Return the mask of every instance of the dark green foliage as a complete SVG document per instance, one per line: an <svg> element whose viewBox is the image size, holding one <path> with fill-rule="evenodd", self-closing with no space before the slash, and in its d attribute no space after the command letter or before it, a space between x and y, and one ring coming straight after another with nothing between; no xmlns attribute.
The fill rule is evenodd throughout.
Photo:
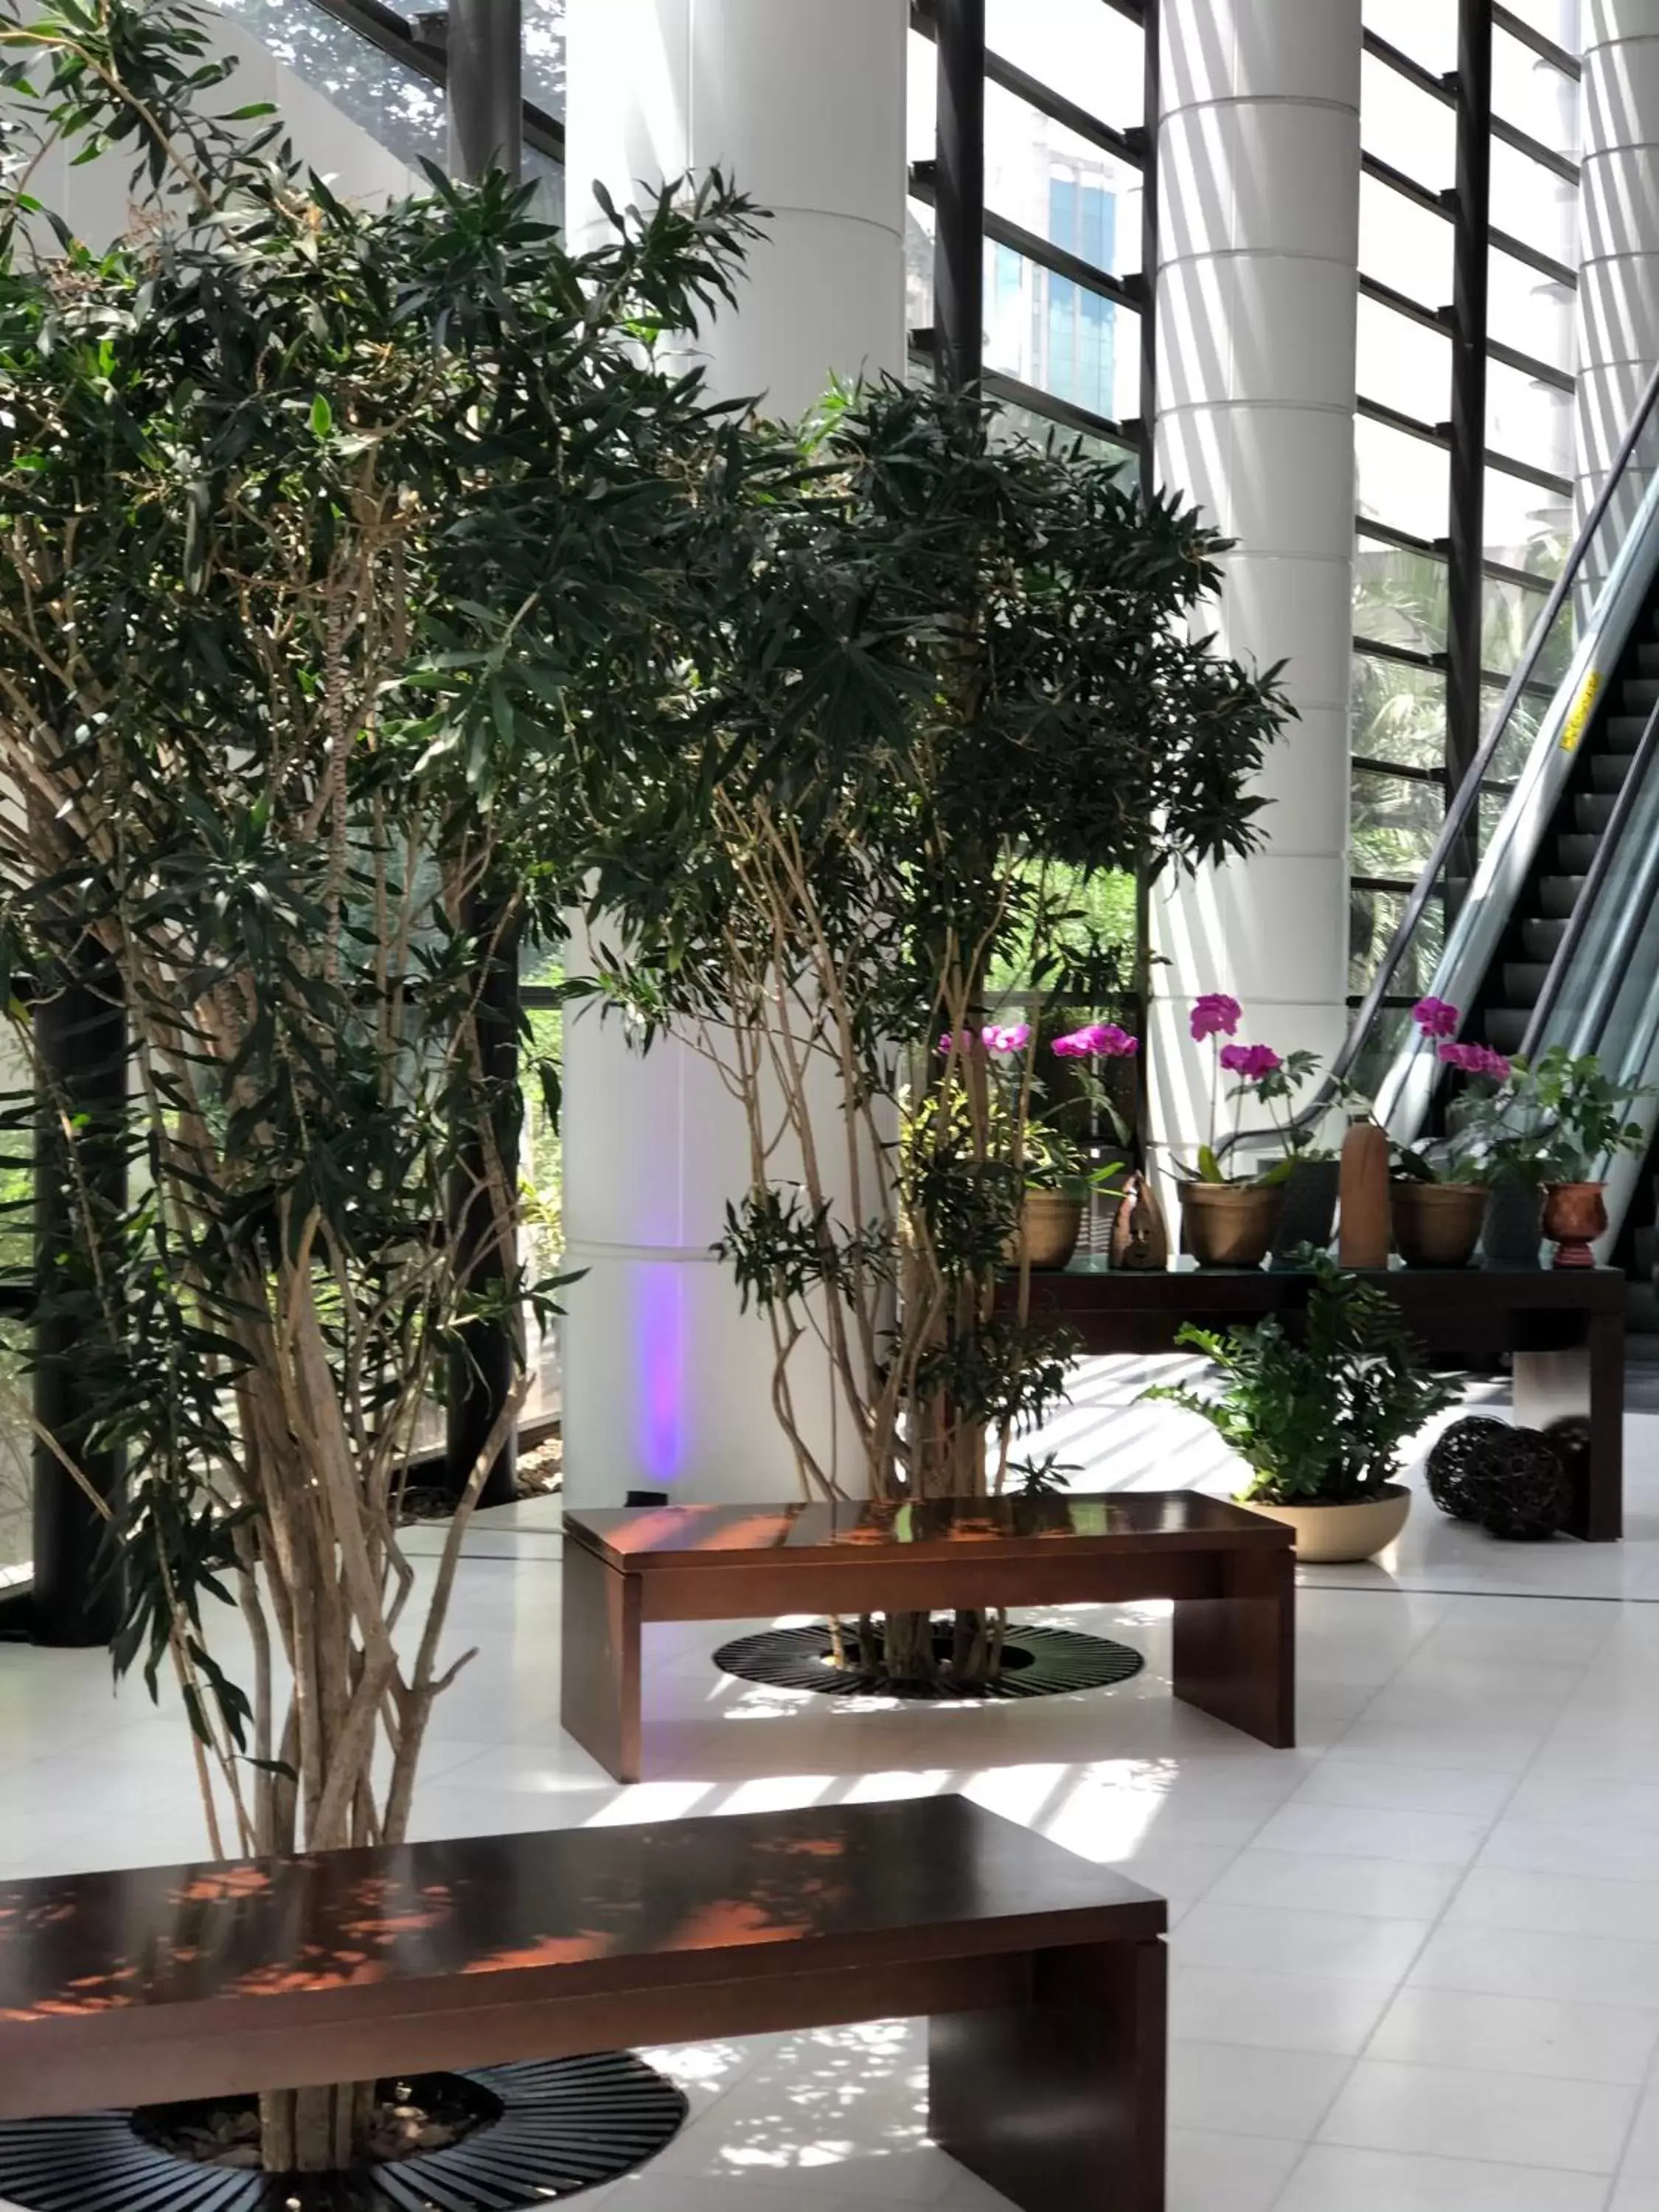
<svg viewBox="0 0 1659 2212"><path fill-rule="evenodd" d="M1309 1254L1306 1261L1315 1279L1300 1331L1275 1316L1225 1335L1188 1324L1176 1340L1205 1354L1220 1371L1221 1387L1212 1396L1176 1384L1153 1387L1145 1396L1180 1405L1208 1421L1252 1472L1239 1497L1275 1504L1360 1502L1374 1496L1395 1476L1399 1447L1456 1399L1451 1379L1425 1370L1421 1349L1387 1292L1343 1270L1326 1255Z"/></svg>

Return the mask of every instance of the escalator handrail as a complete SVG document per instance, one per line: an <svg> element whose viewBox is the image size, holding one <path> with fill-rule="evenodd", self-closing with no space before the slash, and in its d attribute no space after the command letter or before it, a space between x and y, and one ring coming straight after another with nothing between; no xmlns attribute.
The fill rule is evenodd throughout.
<svg viewBox="0 0 1659 2212"><path fill-rule="evenodd" d="M1616 854L1659 750L1659 702L1649 714L1638 746L1620 789L1522 1038L1522 1056L1530 1059L1540 1048L1577 953L1589 929ZM1625 902L1613 947L1602 957L1580 1026L1588 1036L1598 1036L1626 975L1631 957L1645 923L1659 880L1659 843L1646 853L1634 895Z"/></svg>
<svg viewBox="0 0 1659 2212"><path fill-rule="evenodd" d="M1458 787L1433 848L1411 893L1390 944L1343 1042L1313 1098L1293 1118L1292 1127L1302 1128L1315 1125L1332 1109L1345 1079L1353 1069L1453 850L1478 811L1480 793L1491 765L1516 707L1530 684L1541 652L1640 441L1659 404L1659 369L1657 366L1648 380L1627 429L1519 659L1486 735ZM1232 1150L1231 1138L1217 1147L1218 1154ZM1610 850L1612 840L1603 840L1602 851Z"/></svg>

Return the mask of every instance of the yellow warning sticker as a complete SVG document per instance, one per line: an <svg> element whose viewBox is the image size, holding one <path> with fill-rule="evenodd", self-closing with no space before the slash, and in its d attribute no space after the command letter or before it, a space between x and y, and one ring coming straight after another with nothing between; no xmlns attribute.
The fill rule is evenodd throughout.
<svg viewBox="0 0 1659 2212"><path fill-rule="evenodd" d="M1582 738L1601 687L1601 675L1593 669L1587 676L1566 718L1560 741L1561 749L1571 753L1577 750Z"/></svg>

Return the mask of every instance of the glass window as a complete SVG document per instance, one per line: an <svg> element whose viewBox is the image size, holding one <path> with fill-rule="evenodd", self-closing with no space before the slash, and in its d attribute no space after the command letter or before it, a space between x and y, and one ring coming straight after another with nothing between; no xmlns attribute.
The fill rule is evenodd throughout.
<svg viewBox="0 0 1659 2212"><path fill-rule="evenodd" d="M1488 336L1560 369L1571 371L1575 366L1576 291L1571 285L1560 283L1495 247L1488 253Z"/></svg>
<svg viewBox="0 0 1659 2212"><path fill-rule="evenodd" d="M1450 221L1423 209L1383 183L1362 175L1360 188L1359 264L1361 272L1433 310L1449 303L1452 295L1454 235Z"/></svg>
<svg viewBox="0 0 1659 2212"><path fill-rule="evenodd" d="M933 42L913 30L908 35L906 76L907 113L907 158L910 162L930 161L936 157L937 56Z"/></svg>
<svg viewBox="0 0 1659 2212"><path fill-rule="evenodd" d="M1447 620L1447 581L1445 561L1432 555L1367 538L1362 526L1355 550L1354 625L1356 635L1425 653L1437 652L1444 647Z"/></svg>
<svg viewBox="0 0 1659 2212"><path fill-rule="evenodd" d="M1443 675L1437 670L1418 669L1361 650L1353 654L1351 692L1351 750L1356 757L1438 772L1443 769L1446 754L1445 690Z"/></svg>
<svg viewBox="0 0 1659 2212"><path fill-rule="evenodd" d="M1577 54L1580 50L1581 0L1504 0L1510 12L1568 52Z"/></svg>
<svg viewBox="0 0 1659 2212"><path fill-rule="evenodd" d="M1573 395L1500 362L1488 361L1486 376L1486 442L1490 449L1565 477L1571 474L1573 450Z"/></svg>
<svg viewBox="0 0 1659 2212"><path fill-rule="evenodd" d="M1578 187L1518 149L1494 137L1491 151L1491 200L1493 226L1569 267L1577 266Z"/></svg>
<svg viewBox="0 0 1659 2212"><path fill-rule="evenodd" d="M1489 771L1488 781L1511 787L1528 759L1542 714L1549 702L1543 696L1523 693L1510 719ZM1483 788L1481 803L1483 851L1510 796L1507 788L1494 793ZM1484 741L1501 706L1504 691L1493 684L1481 686L1481 735Z"/></svg>
<svg viewBox="0 0 1659 2212"><path fill-rule="evenodd" d="M1577 80L1538 55L1500 26L1493 27L1493 112L1498 117L1521 128L1552 150L1576 157L1579 148L1579 86Z"/></svg>
<svg viewBox="0 0 1659 2212"><path fill-rule="evenodd" d="M987 41L989 50L1063 94L1067 100L1110 126L1122 131L1140 125L1144 106L1144 37L1139 27L1098 0L988 0Z"/></svg>
<svg viewBox="0 0 1659 2212"><path fill-rule="evenodd" d="M1363 0L1364 28L1376 34L1424 68L1439 76L1453 70L1456 64L1456 9L1449 0Z"/></svg>
<svg viewBox="0 0 1659 2212"><path fill-rule="evenodd" d="M994 85L988 85L986 99L986 196L987 208L1106 272L1121 276L1139 267L1142 179L1139 172Z"/></svg>
<svg viewBox="0 0 1659 2212"><path fill-rule="evenodd" d="M1114 421L1139 414L1139 318L1137 313L1030 261L1007 246L987 241L985 274L986 365Z"/></svg>
<svg viewBox="0 0 1659 2212"><path fill-rule="evenodd" d="M1449 337L1362 296L1358 304L1357 380L1359 394L1432 426L1443 422L1449 413L1451 349Z"/></svg>
<svg viewBox="0 0 1659 2212"><path fill-rule="evenodd" d="M1357 998L1367 989L1403 920L1407 895L1404 890L1378 890L1356 884L1351 888L1349 989ZM1408 1006L1430 989L1444 942L1443 915L1439 901L1431 901L1419 923L1404 960L1390 982L1390 997L1401 997ZM1376 1052L1355 1073L1361 1087L1375 1089L1409 1028L1408 1020L1403 1011L1398 1021L1387 1025Z"/></svg>
<svg viewBox="0 0 1659 2212"><path fill-rule="evenodd" d="M1483 541L1486 557L1552 580L1559 569L1572 536L1571 494L1563 495L1495 467L1487 467L1484 487Z"/></svg>
<svg viewBox="0 0 1659 2212"><path fill-rule="evenodd" d="M1352 870L1357 876L1410 884L1415 882L1431 853L1444 817L1443 793L1440 783L1383 774L1356 766L1353 771L1351 851Z"/></svg>
<svg viewBox="0 0 1659 2212"><path fill-rule="evenodd" d="M907 297L907 327L912 331L931 328L934 317L934 210L931 206L913 198L907 202L905 257Z"/></svg>
<svg viewBox="0 0 1659 2212"><path fill-rule="evenodd" d="M295 7L291 0L222 0L228 11L241 19L270 52L400 161L415 168L424 160L443 166L447 159L447 132L443 93L426 78L380 50L341 21L313 6Z"/></svg>
<svg viewBox="0 0 1659 2212"><path fill-rule="evenodd" d="M1372 516L1415 537L1434 541L1446 537L1449 511L1449 456L1442 447L1361 416L1355 424L1358 507L1361 517Z"/></svg>
<svg viewBox="0 0 1659 2212"><path fill-rule="evenodd" d="M1455 128L1452 108L1416 87L1380 59L1367 54L1362 63L1362 135L1364 149L1436 191L1449 188L1455 179Z"/></svg>
<svg viewBox="0 0 1659 2212"><path fill-rule="evenodd" d="M1534 589L1508 580L1489 577L1484 579L1482 601L1482 666L1502 676L1510 674L1522 658L1548 593L1544 585ZM1571 644L1565 624L1556 625L1560 643L1553 635L1550 645L1550 658L1559 676Z"/></svg>

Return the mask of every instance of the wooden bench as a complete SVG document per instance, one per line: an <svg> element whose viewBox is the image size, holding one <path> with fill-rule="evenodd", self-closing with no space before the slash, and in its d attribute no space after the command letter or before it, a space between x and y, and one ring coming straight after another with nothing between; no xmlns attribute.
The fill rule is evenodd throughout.
<svg viewBox="0 0 1659 2212"><path fill-rule="evenodd" d="M816 1611L837 1614L1174 1599L1174 1694L1277 1748L1294 1743L1294 1600L1292 1537L1287 1528L1218 1498L1179 1492L925 1501L900 1506L858 1501L755 1507L708 1505L568 1511L564 1517L562 1719L565 1729L620 1780L641 1778L641 1627L647 1621L769 1618Z"/></svg>
<svg viewBox="0 0 1659 2212"><path fill-rule="evenodd" d="M0 1883L0 2120L565 2056L636 2044L739 2036L897 2016L927 2015L930 2129L937 2142L1028 2212L1163 2212L1166 1911L1163 1899L968 1801L945 1798L423 1844L398 1849Z"/></svg>

